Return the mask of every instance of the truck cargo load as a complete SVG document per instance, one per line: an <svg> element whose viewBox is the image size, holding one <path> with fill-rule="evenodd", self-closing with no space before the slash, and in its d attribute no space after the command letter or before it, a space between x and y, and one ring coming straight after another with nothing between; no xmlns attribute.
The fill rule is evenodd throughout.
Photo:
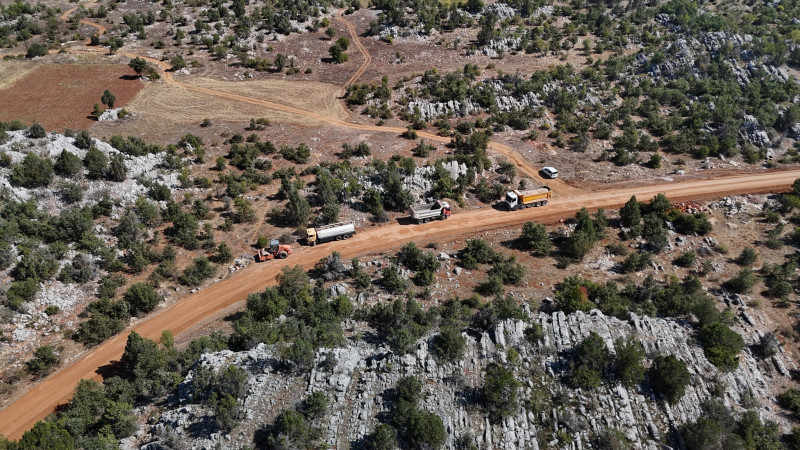
<svg viewBox="0 0 800 450"><path fill-rule="evenodd" d="M338 240L350 238L355 234L355 228L353 222L347 221L307 229L306 243L312 247L318 243L322 243L334 240Z"/></svg>
<svg viewBox="0 0 800 450"><path fill-rule="evenodd" d="M504 200L509 209L513 210L546 205L548 201L552 196L552 190L547 186L542 186L537 188L526 190L513 190L508 192Z"/></svg>
<svg viewBox="0 0 800 450"><path fill-rule="evenodd" d="M414 220L418 223L424 223L433 220L445 220L450 216L451 212L450 206L446 201L438 200L432 203L411 206L409 209L409 213L413 220Z"/></svg>

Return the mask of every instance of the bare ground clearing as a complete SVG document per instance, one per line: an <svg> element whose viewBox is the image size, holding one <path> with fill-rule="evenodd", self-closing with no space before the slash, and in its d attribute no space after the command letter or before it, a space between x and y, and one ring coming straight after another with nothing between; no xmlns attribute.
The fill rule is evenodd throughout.
<svg viewBox="0 0 800 450"><path fill-rule="evenodd" d="M83 129L91 127L96 121L91 115L94 103L99 103L104 90L108 88L116 97L116 107L126 106L136 95L143 86L142 82L138 80L134 71L125 65L113 64L48 64L39 66L27 72L10 86L0 90L0 121L20 120L26 123L37 121L49 130L61 130L65 128Z"/></svg>

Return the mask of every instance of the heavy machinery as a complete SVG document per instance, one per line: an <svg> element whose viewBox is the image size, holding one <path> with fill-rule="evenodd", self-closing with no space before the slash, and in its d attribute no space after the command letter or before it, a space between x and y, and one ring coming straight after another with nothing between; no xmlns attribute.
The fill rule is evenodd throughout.
<svg viewBox="0 0 800 450"><path fill-rule="evenodd" d="M418 223L424 223L435 219L443 220L447 219L451 214L451 209L449 204L445 201L441 200L437 200L436 202L412 206L409 209L409 213L414 220Z"/></svg>
<svg viewBox="0 0 800 450"><path fill-rule="evenodd" d="M286 244L280 244L279 240L270 240L270 246L260 249L256 255L256 261L261 262L274 259L284 259L293 253L290 245Z"/></svg>
<svg viewBox="0 0 800 450"><path fill-rule="evenodd" d="M552 189L545 185L534 189L524 190L514 190L507 192L506 196L504 201L510 210L514 210L526 208L546 205L548 201L552 196Z"/></svg>
<svg viewBox="0 0 800 450"><path fill-rule="evenodd" d="M321 243L328 242L332 240L336 240L347 239L351 237L355 234L355 228L353 222L347 221L307 229L306 243L311 246Z"/></svg>

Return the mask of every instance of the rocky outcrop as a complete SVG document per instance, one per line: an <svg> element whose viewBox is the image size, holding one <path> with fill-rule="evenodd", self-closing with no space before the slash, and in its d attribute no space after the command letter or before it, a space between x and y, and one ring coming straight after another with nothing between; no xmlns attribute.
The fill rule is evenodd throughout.
<svg viewBox="0 0 800 450"><path fill-rule="evenodd" d="M668 428L700 417L700 402L722 389L722 401L736 410L746 396L752 396L761 404L767 404L769 379L789 374L780 352L769 365L760 365L748 349L743 352L738 369L730 373L721 373L706 359L701 348L694 343L692 327L683 321L632 315L625 321L604 315L596 310L589 313L534 313L528 322L509 320L482 334L464 334L467 343L464 357L456 363L441 364L429 350L430 336L418 342L416 350L406 355L398 355L372 340L352 342L346 347L320 351L317 355L318 364L332 355L336 362L333 368L317 364L307 377L292 377L279 371L274 348L262 344L248 352L235 353L227 351L204 355L197 364L218 368L233 363L247 368L251 374L249 392L243 403L248 415L232 437L215 434L203 407L191 404L191 372L179 388L178 405L162 414L158 423L141 435L140 439L158 439L169 430L193 430L190 445L196 448L220 445L234 449L250 444L252 435L241 431L254 429L270 421L283 409L291 407L313 391L325 391L329 400L329 408L322 427L328 443L337 448L346 448L372 431L391 406L384 397L401 377L412 375L423 380L424 393L421 407L442 417L448 435L446 448L454 448L457 440L465 435L481 448L542 448L560 445L557 436L572 436L571 448L578 448L596 433L609 429L619 430L639 448L660 448L661 437ZM615 384L606 384L594 391L571 390L559 381L568 368L569 352L592 332L598 333L613 352L615 339L633 336L643 344L649 360L660 354L673 354L687 364L693 379L684 396L675 406L658 401L646 385L631 389ZM477 405L476 390L483 384L482 375L487 365L494 362L510 364L521 384L518 393L519 399L540 398L550 406L529 410L521 406L501 423L490 424ZM534 322L540 324L545 335L537 344L525 340L525 330ZM766 418L780 421L766 408L758 412ZM756 335L743 329L742 334L750 344Z"/></svg>

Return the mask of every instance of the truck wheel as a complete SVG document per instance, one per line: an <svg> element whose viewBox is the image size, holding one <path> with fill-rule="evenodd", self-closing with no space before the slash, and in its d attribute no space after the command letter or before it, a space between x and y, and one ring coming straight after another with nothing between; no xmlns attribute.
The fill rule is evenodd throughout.
<svg viewBox="0 0 800 450"><path fill-rule="evenodd" d="M519 209L519 206L518 205L514 205L516 206L512 207L512 210L515 211Z"/></svg>
<svg viewBox="0 0 800 450"><path fill-rule="evenodd" d="M443 214L441 215L440 216L440 220L446 220L447 218L448 217L444 214Z"/></svg>
<svg viewBox="0 0 800 450"><path fill-rule="evenodd" d="M349 239L353 237L353 234L347 234L349 235L345 235L345 239Z"/></svg>
<svg viewBox="0 0 800 450"><path fill-rule="evenodd" d="M283 251L282 250L279 254L278 252L278 257L279 259L283 259L287 258L288 255L287 252Z"/></svg>
<svg viewBox="0 0 800 450"><path fill-rule="evenodd" d="M312 247L316 245L317 243L316 241L312 241L309 245Z"/></svg>
<svg viewBox="0 0 800 450"><path fill-rule="evenodd" d="M342 240L342 235L339 235L335 237L335 240L339 241Z"/></svg>

